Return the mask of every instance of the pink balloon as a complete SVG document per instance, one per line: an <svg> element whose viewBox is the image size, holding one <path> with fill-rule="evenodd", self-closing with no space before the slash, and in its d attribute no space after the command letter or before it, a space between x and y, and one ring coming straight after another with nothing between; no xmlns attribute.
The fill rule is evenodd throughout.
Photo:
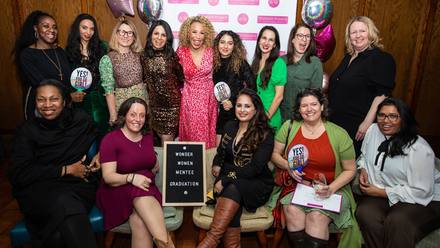
<svg viewBox="0 0 440 248"><path fill-rule="evenodd" d="M122 15L125 16L126 14L129 15L134 16L134 13L133 0L107 0L108 3L113 13L116 18Z"/></svg>
<svg viewBox="0 0 440 248"><path fill-rule="evenodd" d="M336 41L333 33L331 24L329 24L329 25L319 32L319 34L315 36L317 51L318 56L323 63L327 61L331 56L333 52L336 45Z"/></svg>
<svg viewBox="0 0 440 248"><path fill-rule="evenodd" d="M324 71L323 72L323 76L322 91L323 93L327 93L329 89L329 80L330 74L328 72Z"/></svg>

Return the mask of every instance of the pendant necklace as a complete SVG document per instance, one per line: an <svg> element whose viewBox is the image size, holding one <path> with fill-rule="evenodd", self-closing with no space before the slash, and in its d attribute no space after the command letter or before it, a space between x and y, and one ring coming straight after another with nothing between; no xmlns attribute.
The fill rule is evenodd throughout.
<svg viewBox="0 0 440 248"><path fill-rule="evenodd" d="M44 50L45 49L40 50L43 51L43 52L46 56L53 64L59 72L58 76L59 75L62 81L63 79L63 75L61 69L60 63L58 58L57 53L55 49L53 49L57 59L58 65L58 67L55 63L47 54Z"/></svg>
<svg viewBox="0 0 440 248"><path fill-rule="evenodd" d="M142 139L140 140L137 142L136 142L139 146L140 147L141 147L141 143Z"/></svg>
<svg viewBox="0 0 440 248"><path fill-rule="evenodd" d="M304 125L303 125L306 130L310 132L311 135L315 135L313 134L322 126L320 125L315 129L312 131L311 131Z"/></svg>

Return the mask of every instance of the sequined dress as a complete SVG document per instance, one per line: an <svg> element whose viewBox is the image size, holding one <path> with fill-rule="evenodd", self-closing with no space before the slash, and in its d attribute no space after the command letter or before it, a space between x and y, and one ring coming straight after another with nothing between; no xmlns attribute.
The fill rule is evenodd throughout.
<svg viewBox="0 0 440 248"><path fill-rule="evenodd" d="M178 134L179 119L181 99L181 93L179 88L183 85L184 81L183 69L179 61L179 57L175 53L172 59L167 59L164 55L162 50L154 50L154 55L151 59L144 53L141 54L141 62L144 74L146 84L148 88L149 96L149 104L150 104L153 117L152 126L155 131L160 134Z"/></svg>
<svg viewBox="0 0 440 248"><path fill-rule="evenodd" d="M127 99L133 97L138 97L148 101L148 94L145 85L142 80L142 67L140 61L140 53L135 53L131 52L127 53L120 53L113 51L107 55L103 56L100 62L99 69L103 83L102 84L106 95L113 93L115 94L116 104L116 111L118 112L120 105Z"/></svg>
<svg viewBox="0 0 440 248"><path fill-rule="evenodd" d="M216 139L216 123L218 110L217 107L217 101L214 95L214 86L212 77L213 67L213 48L206 48L199 67L196 66L192 58L189 47L186 48L179 46L176 52L180 59L180 63L183 67L185 78L185 84L183 88L180 115L179 141L189 141L206 142L205 149L214 148Z"/></svg>

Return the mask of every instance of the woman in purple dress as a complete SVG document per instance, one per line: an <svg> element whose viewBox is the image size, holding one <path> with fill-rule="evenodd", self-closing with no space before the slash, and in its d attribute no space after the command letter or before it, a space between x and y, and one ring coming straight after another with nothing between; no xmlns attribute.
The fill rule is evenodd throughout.
<svg viewBox="0 0 440 248"><path fill-rule="evenodd" d="M104 215L105 230L108 230L129 220L132 233L132 247L153 247L153 241L160 247L174 247L173 243L167 233L161 203L162 196L155 184L155 175L159 169L159 164L153 146L153 133L151 129L151 117L146 102L140 98L134 97L128 99L122 104L116 121L112 127L112 131L104 137L100 149L103 179L97 193L97 205Z"/></svg>

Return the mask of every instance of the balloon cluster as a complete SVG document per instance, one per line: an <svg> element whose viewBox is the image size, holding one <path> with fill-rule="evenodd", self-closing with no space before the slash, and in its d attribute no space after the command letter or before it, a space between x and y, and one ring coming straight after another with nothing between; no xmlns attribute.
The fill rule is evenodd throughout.
<svg viewBox="0 0 440 248"><path fill-rule="evenodd" d="M123 17L126 14L133 16L134 16L133 1L131 0L107 0L108 3L113 13L116 18L122 15Z"/></svg>
<svg viewBox="0 0 440 248"><path fill-rule="evenodd" d="M331 20L333 12L333 5L331 0L304 0L304 3L301 15L303 22L313 28L315 32L319 29L325 28L319 32L315 37L315 41L316 43L318 56L323 63L327 61L331 56L333 52L336 45L336 40L335 40L331 24L329 24Z"/></svg>
<svg viewBox="0 0 440 248"><path fill-rule="evenodd" d="M160 19L163 13L163 0L138 0L138 10L141 20L148 24L149 23L156 20Z"/></svg>

